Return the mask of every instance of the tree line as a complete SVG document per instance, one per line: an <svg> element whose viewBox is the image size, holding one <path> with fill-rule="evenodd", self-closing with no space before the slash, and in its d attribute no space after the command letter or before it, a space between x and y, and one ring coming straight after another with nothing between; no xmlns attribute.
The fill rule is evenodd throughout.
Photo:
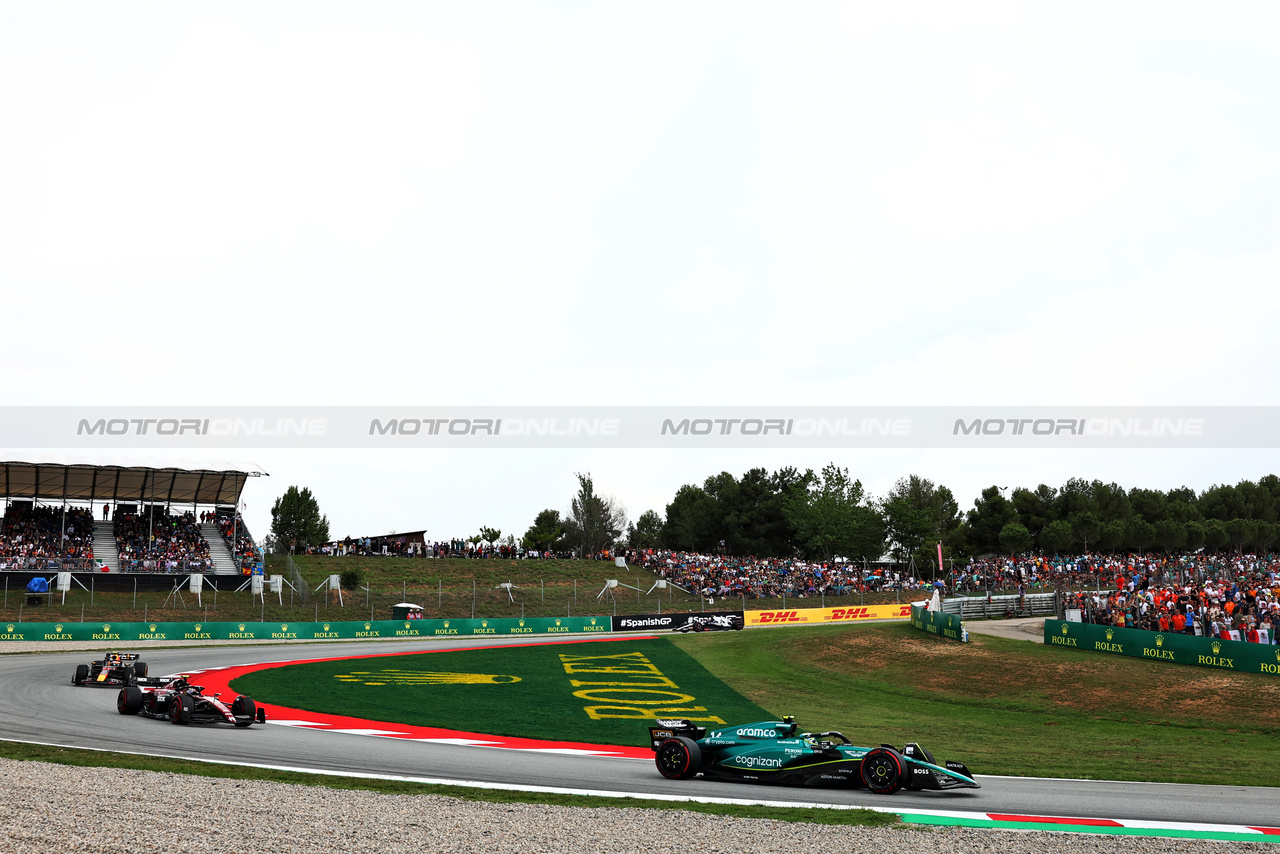
<svg viewBox="0 0 1280 854"><path fill-rule="evenodd" d="M991 554L1042 553L1220 551L1264 553L1280 543L1280 478L1274 475L1230 485L1214 485L1200 493L1186 486L1163 491L1074 478L1059 487L990 486L963 512L950 488L915 474L902 478L883 496L873 496L844 468L831 464L816 472L785 467L773 472L755 467L737 478L726 471L680 487L662 514L650 509L629 523L619 502L596 495L589 475L579 475L579 490L566 514L551 509L540 512L522 540L525 547L592 554L607 548L665 548L706 553L823 559L841 556L850 559L936 561L936 546L941 542L945 557L962 559Z"/></svg>
<svg viewBox="0 0 1280 854"><path fill-rule="evenodd" d="M1266 553L1280 544L1280 476L1213 486L1200 493L1186 486L1166 491L1072 478L1060 487L987 486L963 513L951 489L916 474L902 478L883 496L873 496L848 470L831 463L818 472L785 467L773 472L754 467L738 478L726 471L680 487L662 513L649 509L630 522L620 500L598 493L590 473L577 473L578 486L566 510L543 509L521 539L486 526L467 541L560 554L595 555L607 550L661 548L742 556L865 560L932 561L941 542L945 557L964 559L981 555L1038 552L1049 554L1198 551ZM291 486L272 508L272 540L283 549L318 545L328 540L328 523L309 490Z"/></svg>

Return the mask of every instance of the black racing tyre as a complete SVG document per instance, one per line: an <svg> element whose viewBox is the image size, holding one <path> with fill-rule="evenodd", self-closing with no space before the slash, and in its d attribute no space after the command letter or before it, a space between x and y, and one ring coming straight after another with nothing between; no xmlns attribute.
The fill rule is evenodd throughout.
<svg viewBox="0 0 1280 854"><path fill-rule="evenodd" d="M128 686L120 690L117 701L117 711L123 715L136 715L142 708L144 700L144 694L138 687Z"/></svg>
<svg viewBox="0 0 1280 854"><path fill-rule="evenodd" d="M871 792L879 794L891 794L896 792L902 787L904 775L903 760L896 751L886 748L876 748L865 754L860 767L861 780Z"/></svg>
<svg viewBox="0 0 1280 854"><path fill-rule="evenodd" d="M82 664L76 666L75 673L73 680L73 685L82 685L89 679L89 666Z"/></svg>
<svg viewBox="0 0 1280 854"><path fill-rule="evenodd" d="M655 754L655 762L660 774L669 779L687 779L693 777L700 768L702 763L701 750L695 741L686 737L671 737L660 743Z"/></svg>
<svg viewBox="0 0 1280 854"><path fill-rule="evenodd" d="M133 664L134 675L140 678L144 678L148 675L148 671L146 663L138 661Z"/></svg>
<svg viewBox="0 0 1280 854"><path fill-rule="evenodd" d="M132 667L126 666L115 670L112 675L117 678L125 685L131 685L136 683L135 673Z"/></svg>
<svg viewBox="0 0 1280 854"><path fill-rule="evenodd" d="M249 727L256 719L256 706L253 700L249 696L239 695L231 706L232 713L238 717L247 715L250 720L244 721L236 721L234 726L241 727Z"/></svg>
<svg viewBox="0 0 1280 854"><path fill-rule="evenodd" d="M177 694L172 697L169 708L169 718L171 722L176 725L185 725L190 723L192 709L195 703L190 696L183 694Z"/></svg>

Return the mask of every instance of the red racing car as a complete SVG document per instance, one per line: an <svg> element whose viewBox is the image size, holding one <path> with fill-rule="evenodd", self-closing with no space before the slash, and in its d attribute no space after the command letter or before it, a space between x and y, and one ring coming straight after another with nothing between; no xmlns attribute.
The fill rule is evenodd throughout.
<svg viewBox="0 0 1280 854"><path fill-rule="evenodd" d="M157 686L126 686L120 690L117 701L117 709L121 715L141 715L158 719L166 719L177 725L216 723L230 723L237 727L248 727L254 723L266 723L265 708L257 707L250 697L238 694L229 704L223 702L217 693L210 697L204 695L202 686L190 684L185 676L177 676Z"/></svg>

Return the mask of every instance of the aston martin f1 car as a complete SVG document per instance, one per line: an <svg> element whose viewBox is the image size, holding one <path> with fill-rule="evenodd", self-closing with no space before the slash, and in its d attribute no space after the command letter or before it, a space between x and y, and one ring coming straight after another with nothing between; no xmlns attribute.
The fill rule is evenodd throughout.
<svg viewBox="0 0 1280 854"><path fill-rule="evenodd" d="M691 632L741 630L745 627L743 618L735 614L728 615L696 616L691 617L684 624L674 627L672 631L681 632Z"/></svg>
<svg viewBox="0 0 1280 854"><path fill-rule="evenodd" d="M766 721L718 729L711 732L686 720L656 720L657 726L649 729L658 772L670 779L687 779L701 773L705 778L775 784L832 787L865 787L874 793L891 794L902 788L940 790L981 787L963 763L948 761L939 765L929 751L912 742L899 749L886 744L873 748L853 746L841 732L798 733L794 717L786 717L781 721Z"/></svg>
<svg viewBox="0 0 1280 854"><path fill-rule="evenodd" d="M216 723L230 723L237 727L249 727L252 723L266 723L265 709L258 707L249 696L238 695L229 704L222 702L220 692L210 697L203 694L203 686L191 685L185 676L177 676L158 686L127 686L121 689L117 699L117 709L121 715L139 715L169 721L177 725Z"/></svg>
<svg viewBox="0 0 1280 854"><path fill-rule="evenodd" d="M140 679L147 677L147 665L139 659L139 654L112 653L104 653L102 660L93 660L88 664L77 665L72 681L74 685L99 684L114 686L124 686L137 685Z"/></svg>

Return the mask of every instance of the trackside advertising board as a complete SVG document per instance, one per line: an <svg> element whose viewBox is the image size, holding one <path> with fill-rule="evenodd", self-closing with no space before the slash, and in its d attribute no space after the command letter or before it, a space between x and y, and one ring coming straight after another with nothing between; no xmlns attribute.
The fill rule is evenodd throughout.
<svg viewBox="0 0 1280 854"><path fill-rule="evenodd" d="M1170 632L1156 632L1047 619L1044 628L1044 643L1051 646L1134 657L1158 661L1208 667L1245 673L1259 673L1275 676L1280 675L1280 646L1191 636Z"/></svg>
<svg viewBox="0 0 1280 854"><path fill-rule="evenodd" d="M538 635L610 632L610 617L500 619L300 622L206 622L184 623L167 622L75 623L0 623L0 641L100 641L106 643L152 640L180 641L223 640L269 641L276 640L353 639L491 635Z"/></svg>
<svg viewBox="0 0 1280 854"><path fill-rule="evenodd" d="M911 624L917 629L962 642L968 642L967 632L963 629L963 622L960 616L932 610L919 605L912 605L911 610Z"/></svg>
<svg viewBox="0 0 1280 854"><path fill-rule="evenodd" d="M665 631L674 630L683 626L696 617L728 616L733 615L745 619L743 611L733 612L671 612L660 614L617 616L611 618L612 630L616 632L637 631Z"/></svg>
<svg viewBox="0 0 1280 854"><path fill-rule="evenodd" d="M747 626L854 622L860 620L909 619L911 606L907 604L882 605L775 610L749 611L745 613L745 622Z"/></svg>

